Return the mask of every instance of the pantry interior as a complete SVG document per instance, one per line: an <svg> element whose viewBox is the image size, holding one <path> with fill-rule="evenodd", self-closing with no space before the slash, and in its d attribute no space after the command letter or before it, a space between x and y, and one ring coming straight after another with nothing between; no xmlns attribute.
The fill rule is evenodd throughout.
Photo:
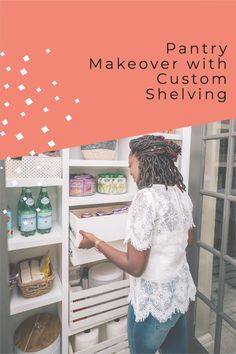
<svg viewBox="0 0 236 354"><path fill-rule="evenodd" d="M106 325L116 319L125 317L127 313L127 297L129 290L129 280L127 274L121 279L102 285L82 289L72 277L79 273L82 267L90 268L104 260L104 256L94 249L86 250L77 249L80 240L79 229L94 233L98 236L121 250L126 250L123 243L127 213L114 213L109 215L85 218L78 217L78 213L119 208L129 206L136 191L136 186L129 174L128 159L130 138L118 139L114 159L110 160L84 160L80 146L62 150L53 164L53 157L44 158L46 169L42 165L42 158L39 163L38 156L28 157L28 173L23 175L14 171L21 169L20 165L23 161L12 160L6 161L6 190L8 206L12 211L14 220L16 220L18 202L22 187L31 187L33 197L36 201L41 186L46 186L52 206L53 214L53 226L51 232L47 234L41 234L37 233L33 236L27 237L22 236L14 224L13 237L8 239L9 263L17 264L23 260L45 255L49 251L53 267L56 273L52 288L49 292L43 295L25 299L15 286L10 299L10 330L12 351L14 347L14 334L18 326L26 319L35 314L46 312L59 315L61 325L61 353L76 353L80 354L101 352L106 353L128 353L127 333L106 338ZM125 193L119 194L107 194L97 193L87 196L69 196L70 174L88 174L97 178L99 174L108 172L125 174L127 181L127 189ZM177 163L183 175L186 186L188 185L191 135L191 128L176 129L173 133L153 133L157 135L162 135L176 142L182 146L182 154ZM75 345L75 336L80 333L97 327L99 334L99 342L86 349L76 350Z"/></svg>

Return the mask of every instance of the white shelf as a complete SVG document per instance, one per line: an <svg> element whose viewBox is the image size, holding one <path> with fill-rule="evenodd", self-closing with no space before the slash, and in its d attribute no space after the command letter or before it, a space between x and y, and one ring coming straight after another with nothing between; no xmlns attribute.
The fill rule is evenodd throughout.
<svg viewBox="0 0 236 354"><path fill-rule="evenodd" d="M53 287L49 293L36 297L27 299L25 298L17 291L19 289L14 289L10 302L10 314L13 315L44 306L54 303L60 302L62 299L62 286L58 275L56 275L56 277L54 281Z"/></svg>
<svg viewBox="0 0 236 354"><path fill-rule="evenodd" d="M127 161L123 160L86 160L72 159L69 161L69 165L72 167L119 167L128 168L129 164L128 163L128 159Z"/></svg>
<svg viewBox="0 0 236 354"><path fill-rule="evenodd" d="M134 194L132 193L127 193L116 195L112 195L96 193L96 194L90 196L80 197L69 197L69 206L77 206L97 204L120 203L118 202L128 202L132 201Z"/></svg>
<svg viewBox="0 0 236 354"><path fill-rule="evenodd" d="M6 181L6 187L10 188L11 187L22 187L47 186L62 186L63 182L63 180L59 178L41 178L25 179L21 179L7 178Z"/></svg>
<svg viewBox="0 0 236 354"><path fill-rule="evenodd" d="M27 237L21 235L19 230L14 229L13 238L8 239L8 250L11 251L36 247L61 243L63 239L62 230L59 225L59 224L54 222L53 225L52 230L51 232L47 234L43 234L37 233L35 235Z"/></svg>

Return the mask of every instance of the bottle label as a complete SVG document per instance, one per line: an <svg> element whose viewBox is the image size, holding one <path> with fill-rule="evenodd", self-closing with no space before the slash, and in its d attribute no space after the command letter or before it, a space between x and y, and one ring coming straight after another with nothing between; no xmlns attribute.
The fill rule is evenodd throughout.
<svg viewBox="0 0 236 354"><path fill-rule="evenodd" d="M48 211L50 212L39 212L37 216L37 228L41 230L43 230L50 229L52 226L52 212Z"/></svg>
<svg viewBox="0 0 236 354"><path fill-rule="evenodd" d="M13 221L12 214L11 210L8 210L7 213L7 225L8 237L11 237L13 234Z"/></svg>
<svg viewBox="0 0 236 354"><path fill-rule="evenodd" d="M29 206L33 206L34 204L34 202L32 198L28 198L26 201L26 204Z"/></svg>
<svg viewBox="0 0 236 354"><path fill-rule="evenodd" d="M27 215L21 214L21 231L26 232L30 232L36 230L36 214L34 213L30 214L25 214Z"/></svg>
<svg viewBox="0 0 236 354"><path fill-rule="evenodd" d="M45 205L49 204L49 198L45 197L44 196L41 200L41 202L44 206Z"/></svg>

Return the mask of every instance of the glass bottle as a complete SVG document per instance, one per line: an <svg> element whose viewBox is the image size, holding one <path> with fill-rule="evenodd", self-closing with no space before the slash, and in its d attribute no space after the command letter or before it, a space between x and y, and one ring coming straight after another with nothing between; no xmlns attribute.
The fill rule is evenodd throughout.
<svg viewBox="0 0 236 354"><path fill-rule="evenodd" d="M24 203L23 203L21 208L20 209L20 215L21 235L22 235L27 237L35 234L36 230L36 212L34 200L33 200L30 188L26 188L25 193Z"/></svg>
<svg viewBox="0 0 236 354"><path fill-rule="evenodd" d="M41 189L37 203L37 231L42 234L46 233L50 233L52 226L52 208L51 204L46 187L41 187Z"/></svg>
<svg viewBox="0 0 236 354"><path fill-rule="evenodd" d="M24 186L21 191L21 193L20 198L18 202L17 213L17 227L19 231L21 228L21 216L20 212L22 207L24 203L25 192L26 188Z"/></svg>

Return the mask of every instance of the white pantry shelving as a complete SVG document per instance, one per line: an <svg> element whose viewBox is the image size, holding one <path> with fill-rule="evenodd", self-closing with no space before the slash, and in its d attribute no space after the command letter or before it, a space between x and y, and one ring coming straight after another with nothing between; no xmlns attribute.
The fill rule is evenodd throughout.
<svg viewBox="0 0 236 354"><path fill-rule="evenodd" d="M30 237L24 237L20 235L19 231L15 230L13 239L9 239L10 262L17 262L23 259L45 254L49 248L52 255L52 261L57 274L53 288L48 294L30 299L25 299L15 290L11 297L10 305L12 336L17 326L23 319L38 311L45 310L57 312L60 318L62 327L61 334L61 353L66 354L74 351L71 345L74 335L86 329L96 326L104 326L108 322L120 316L124 316L127 312L126 299L128 293L127 286L127 280L124 280L125 286L114 283L114 295L105 292L106 288L90 290L97 298L85 314L93 316L82 321L72 322L80 315L72 310L77 306L74 297L79 297L87 292L75 293L69 285L69 259L76 268L86 264L90 264L104 259L103 255L93 250L77 250L78 242L69 231L69 218L71 209L86 207L124 203L129 204L136 192L136 186L129 174L128 158L130 138L119 139L115 159L111 161L103 160L83 160L80 147L62 150L60 155L61 159L61 178L10 178L6 177L6 183L9 206L13 211L14 220L16 217L16 211L21 187L32 187L33 197L37 198L39 186L47 186L53 209L53 227L51 233L42 235L38 234ZM95 195L84 197L69 197L69 179L70 173L88 173L96 177L100 172L120 171L127 176L127 193L118 195L108 195L96 193ZM176 134L169 134L155 133L155 135L162 135L177 142L182 145L182 154L180 166L186 185L188 182L191 128L177 129ZM127 336L122 341L116 340L110 342L105 340L97 345L96 350L102 350L107 353L112 353L112 346L123 353L127 353ZM124 234L121 229L120 241L117 236L115 240L109 240L115 247L121 250L125 250L123 243ZM109 298L113 305L107 305L102 302L104 298ZM69 255L69 242L74 253ZM103 217L104 226L110 219ZM93 305L97 308L99 312L94 312ZM114 228L117 221L114 216ZM85 227L89 227L89 219ZM111 284L108 289L113 289Z"/></svg>
<svg viewBox="0 0 236 354"><path fill-rule="evenodd" d="M29 237L25 237L21 235L19 231L15 228L13 233L14 237L8 240L8 250L11 251L19 250L24 249L35 247L44 246L62 243L63 237L62 229L58 223L54 223L53 228L51 232L47 234L43 234L37 233L33 236Z"/></svg>

